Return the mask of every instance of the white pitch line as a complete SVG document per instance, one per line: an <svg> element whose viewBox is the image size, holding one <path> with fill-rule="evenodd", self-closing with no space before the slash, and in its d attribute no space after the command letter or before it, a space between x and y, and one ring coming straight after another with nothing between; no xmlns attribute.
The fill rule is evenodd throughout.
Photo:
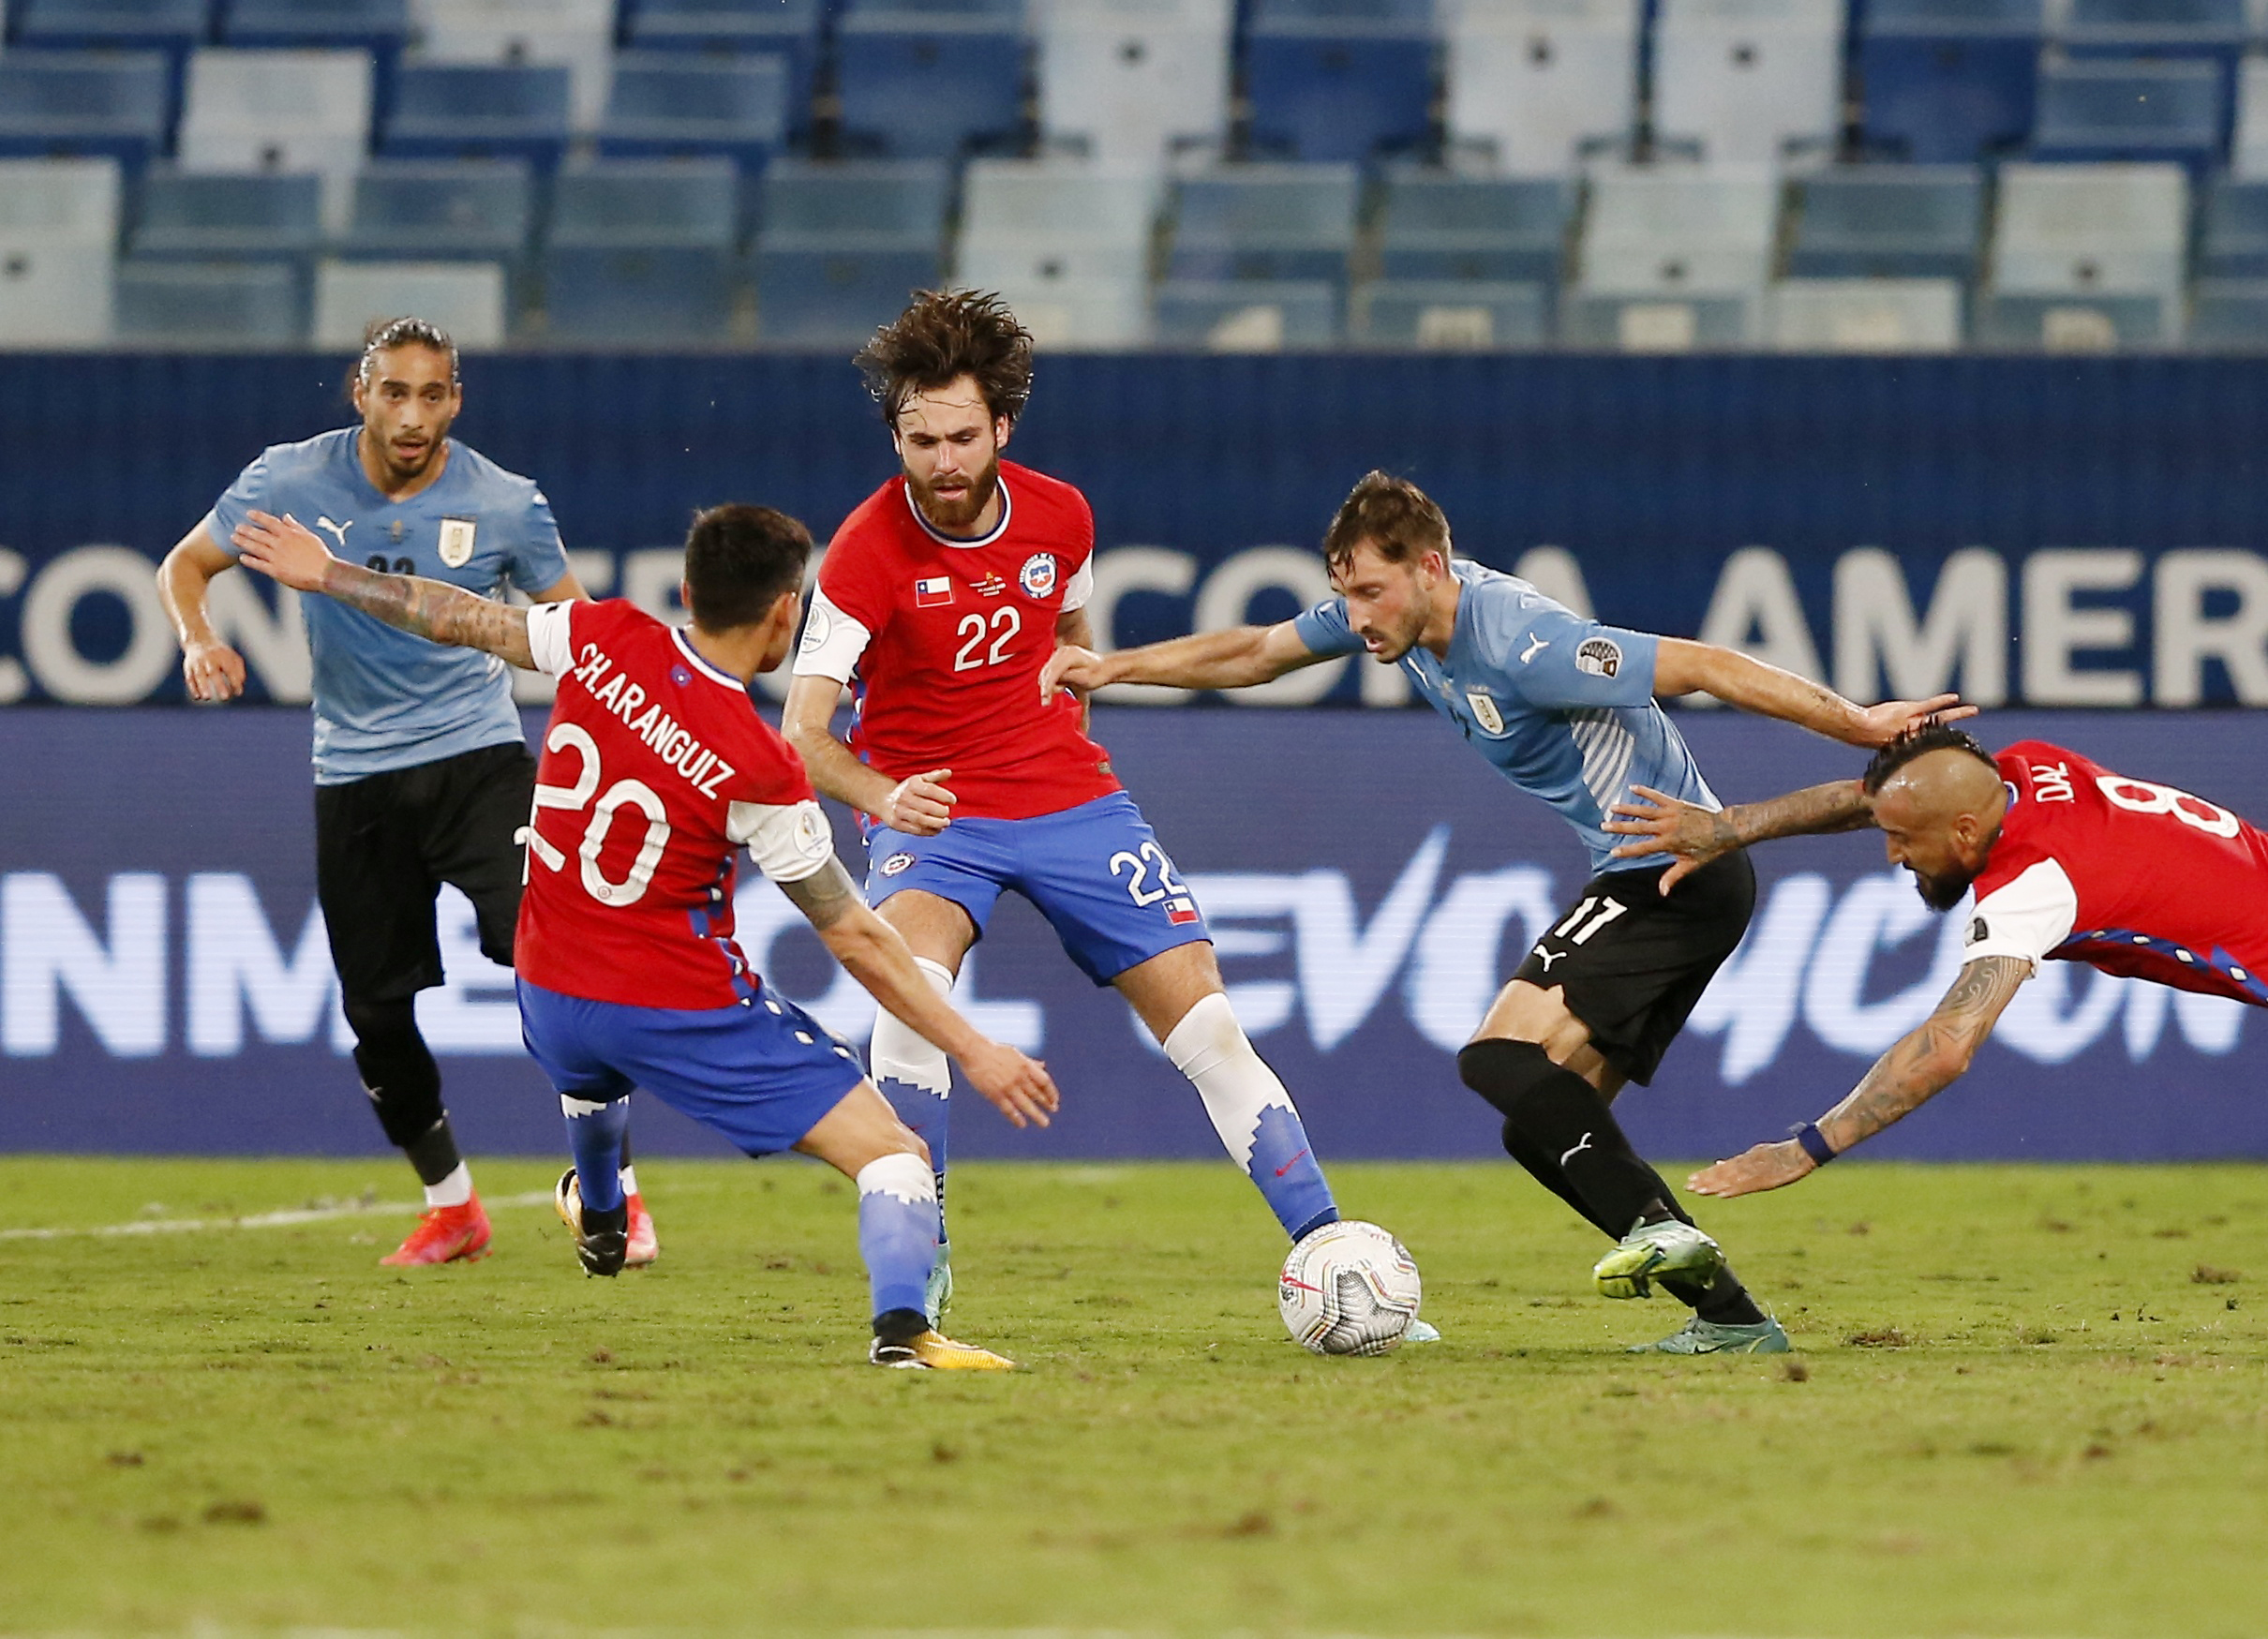
<svg viewBox="0 0 2268 1639"><path fill-rule="evenodd" d="M214 1230L287 1227L339 1218L412 1214L425 1210L421 1202L379 1202L319 1208L289 1209L229 1218L184 1218L142 1220L121 1224L79 1228L19 1228L0 1229L0 1240L49 1240L83 1237L124 1237ZM483 1204L491 1209L546 1204L553 1199L550 1190L486 1199Z"/></svg>

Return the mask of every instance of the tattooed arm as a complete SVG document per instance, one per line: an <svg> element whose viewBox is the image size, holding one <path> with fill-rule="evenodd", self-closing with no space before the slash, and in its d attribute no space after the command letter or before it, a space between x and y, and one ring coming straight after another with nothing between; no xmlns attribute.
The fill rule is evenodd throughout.
<svg viewBox="0 0 2268 1639"><path fill-rule="evenodd" d="M1615 804L1604 829L1642 840L1619 844L1613 852L1614 857L1635 857L1664 853L1678 856L1660 884L1664 894L1686 873L1731 851L1774 838L1852 830L1872 823L1872 806L1858 780L1821 784L1770 799L1711 812L1641 784L1631 787L1634 799Z"/></svg>
<svg viewBox="0 0 2268 1639"><path fill-rule="evenodd" d="M1968 962L1930 1018L1887 1050L1847 1097L1815 1124L1830 1149L1838 1155L1891 1125L1961 1077L2022 983L2032 975L2032 964L2022 957L1988 956ZM1794 1139L1762 1145L1693 1174L1688 1185L1694 1193L1728 1197L1784 1186L1815 1170L1818 1165Z"/></svg>
<svg viewBox="0 0 2268 1639"><path fill-rule="evenodd" d="M254 510L231 536L243 562L302 592L319 592L402 630L440 644L483 649L524 669L533 669L525 611L448 584L427 578L374 572L335 558L317 536L289 515L280 518Z"/></svg>

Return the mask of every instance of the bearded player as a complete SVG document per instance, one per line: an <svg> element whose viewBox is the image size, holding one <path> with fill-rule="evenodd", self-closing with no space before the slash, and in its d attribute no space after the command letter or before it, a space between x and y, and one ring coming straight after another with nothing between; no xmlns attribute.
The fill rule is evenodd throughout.
<svg viewBox="0 0 2268 1639"><path fill-rule="evenodd" d="M900 938L859 902L797 755L754 713L747 685L786 658L811 540L799 522L767 508L726 505L698 514L687 541L684 594L693 627L676 631L620 599L511 609L442 583L342 563L297 523L255 510L232 534L246 564L427 639L483 650L559 680L529 834L530 874L515 941L519 1005L529 1048L559 1090L576 1162L560 1182L557 1201L589 1272L612 1276L624 1265L629 1217L619 1161L633 1087L641 1085L756 1156L792 1148L827 1161L854 1180L874 1317L869 1360L890 1366L1000 1370L1013 1363L937 1334L920 1307L939 1239L933 1179L919 1142L874 1091L850 1050L754 975L732 937L734 865L741 845L809 918L844 968L962 1067L1013 1123L1045 1122L1057 1095L1042 1065L977 1034L927 984Z"/></svg>
<svg viewBox="0 0 2268 1639"><path fill-rule="evenodd" d="M1911 872L1923 901L1943 913L1975 893L1959 976L1929 1020L1890 1047L1843 1102L1782 1142L1761 1144L1693 1175L1692 1189L1726 1198L1791 1185L1906 1115L1962 1076L2018 990L2047 960L2068 961L2186 991L2268 1005L2268 835L2220 806L2174 788L2110 772L2079 753L2040 741L2021 741L1993 755L1967 734L1938 723L1918 730L1880 752L1861 777L1709 814L1655 791L1643 791L1607 828L1645 839L1618 848L1624 857L1676 854L1663 883L1757 841L1872 826L1884 833L1888 861Z"/></svg>
<svg viewBox="0 0 2268 1639"><path fill-rule="evenodd" d="M1068 696L1043 704L1038 672L1059 642L1086 646L1095 530L1090 508L1077 488L1001 458L1031 390L1031 338L995 295L924 292L857 356L903 467L844 521L824 558L782 723L819 790L867 815L869 901L903 936L936 991L947 992L1004 889L1022 893L1047 917L1071 959L1096 984L1114 986L1199 1092L1220 1140L1294 1240L1339 1215L1289 1093L1250 1045L1227 999L1201 910ZM878 1085L929 1146L942 1193L948 1153L949 1073L945 1057L892 1011L876 1022L870 1058ZM829 728L845 686L855 690L858 712L847 746ZM941 1252L929 1308L933 1319L951 1296L950 1262Z"/></svg>

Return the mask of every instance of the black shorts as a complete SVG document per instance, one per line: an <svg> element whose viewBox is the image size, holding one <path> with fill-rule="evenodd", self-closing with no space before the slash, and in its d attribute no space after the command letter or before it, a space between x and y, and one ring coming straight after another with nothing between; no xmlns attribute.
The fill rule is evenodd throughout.
<svg viewBox="0 0 2268 1639"><path fill-rule="evenodd" d="M1717 970L1743 938L1754 905L1756 879L1744 852L1734 852L1686 876L1665 897L1660 893L1658 870L1604 872L1587 883L1576 904L1543 936L1514 976L1542 988L1563 987L1565 1006L1590 1032L1592 1043L1614 1068L1639 1084L1647 1084Z"/></svg>
<svg viewBox="0 0 2268 1639"><path fill-rule="evenodd" d="M441 883L461 889L476 910L480 949L493 961L510 966L523 877L523 845L515 837L530 816L536 763L525 746L516 740L345 783L317 786L315 798L318 893L343 995L350 1001L396 1001L444 982L433 907Z"/></svg>

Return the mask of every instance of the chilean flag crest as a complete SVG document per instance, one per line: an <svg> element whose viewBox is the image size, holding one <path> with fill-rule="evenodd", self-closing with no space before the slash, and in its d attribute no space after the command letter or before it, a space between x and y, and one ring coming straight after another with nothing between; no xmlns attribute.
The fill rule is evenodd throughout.
<svg viewBox="0 0 2268 1639"><path fill-rule="evenodd" d="M1168 901L1166 906L1169 922L1173 925L1195 924L1200 918L1200 914L1193 901L1187 898L1175 898Z"/></svg>
<svg viewBox="0 0 2268 1639"><path fill-rule="evenodd" d="M952 583L948 575L918 578L915 584L915 602L917 608L949 604L953 600Z"/></svg>

